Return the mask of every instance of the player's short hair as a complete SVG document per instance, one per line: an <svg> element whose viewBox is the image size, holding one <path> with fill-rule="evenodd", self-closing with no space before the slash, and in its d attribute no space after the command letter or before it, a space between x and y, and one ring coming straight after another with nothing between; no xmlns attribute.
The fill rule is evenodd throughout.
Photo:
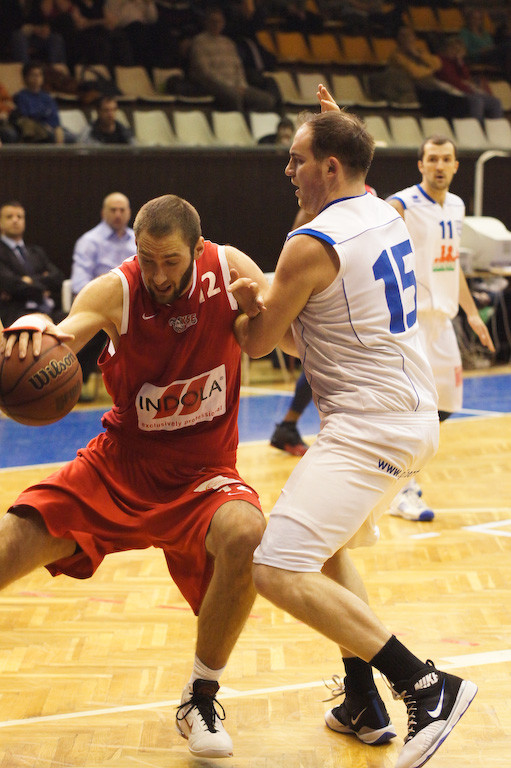
<svg viewBox="0 0 511 768"><path fill-rule="evenodd" d="M424 139L418 150L418 159L423 160L426 144L433 144L436 146L440 146L448 143L452 145L454 152L455 160L457 151L456 146L453 140L447 136L442 134L434 134Z"/></svg>
<svg viewBox="0 0 511 768"><path fill-rule="evenodd" d="M353 175L361 175L366 176L374 156L375 142L362 120L353 114L343 110L312 114L303 121L312 128L311 150L315 158L321 160L330 156L335 156L345 168L351 169Z"/></svg>
<svg viewBox="0 0 511 768"><path fill-rule="evenodd" d="M175 195L167 194L151 200L144 204L136 215L133 226L134 232L137 239L142 232L158 238L171 234L177 231L181 233L184 241L189 244L192 252L202 234L200 218L196 209L184 199Z"/></svg>

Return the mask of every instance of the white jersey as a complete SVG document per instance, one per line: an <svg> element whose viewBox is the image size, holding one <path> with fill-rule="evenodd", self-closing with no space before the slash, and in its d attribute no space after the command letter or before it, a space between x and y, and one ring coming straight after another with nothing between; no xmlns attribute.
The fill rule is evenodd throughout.
<svg viewBox="0 0 511 768"><path fill-rule="evenodd" d="M331 244L339 258L339 271L330 285L321 293L312 295L293 324L294 338L319 411L323 414L345 411L366 412L408 412L437 410L437 401L432 372L419 339L416 306L415 258L408 231L400 215L384 201L366 193L360 196L333 201L308 224L289 233L288 238L301 234L309 234Z"/></svg>
<svg viewBox="0 0 511 768"><path fill-rule="evenodd" d="M416 254L416 274L418 290L418 312L440 312L450 318L457 316L459 305L459 252L461 232L465 213L465 206L460 197L448 191L443 206L436 202L418 184L396 193L389 200L398 199L404 207L404 220L411 236Z"/></svg>

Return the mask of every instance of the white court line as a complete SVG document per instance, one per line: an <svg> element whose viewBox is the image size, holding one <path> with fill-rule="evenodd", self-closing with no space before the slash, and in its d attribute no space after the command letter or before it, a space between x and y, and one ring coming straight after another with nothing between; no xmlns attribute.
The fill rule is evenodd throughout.
<svg viewBox="0 0 511 768"><path fill-rule="evenodd" d="M66 713L20 719L0 722L0 728L4 728L33 723L53 722L81 718L155 709L178 706L180 702L180 698L171 700L142 704ZM454 669L461 667L483 666L490 664L505 663L511 661L511 649L504 649L499 651L474 653L455 656L441 657L442 665L442 669ZM226 687L220 688L220 695L222 699L234 699L285 692L290 691L324 687L325 680L311 682L239 691Z"/></svg>
<svg viewBox="0 0 511 768"><path fill-rule="evenodd" d="M501 507L495 507L485 506L483 507L473 507L451 508L441 508L435 507L435 513L448 514L461 514L465 513L474 514L482 514L491 512L496 513L511 514L511 507L507 506ZM503 521L497 521L494 525L499 525Z"/></svg>
<svg viewBox="0 0 511 768"><path fill-rule="evenodd" d="M474 416L475 417L486 417L490 418L495 417L500 417L504 416L509 415L509 412L490 411L482 409L468 409L462 408L461 410L456 412L456 413ZM452 423L452 419L446 420Z"/></svg>

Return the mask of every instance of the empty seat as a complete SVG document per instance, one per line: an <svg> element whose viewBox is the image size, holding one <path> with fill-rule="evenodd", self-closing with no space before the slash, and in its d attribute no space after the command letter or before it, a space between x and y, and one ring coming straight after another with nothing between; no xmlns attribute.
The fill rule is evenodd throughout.
<svg viewBox="0 0 511 768"><path fill-rule="evenodd" d="M276 133L277 127L280 120L279 114L274 112L250 112L249 117L251 133L256 143L263 137Z"/></svg>
<svg viewBox="0 0 511 768"><path fill-rule="evenodd" d="M397 41L393 38L383 38L373 37L371 40L371 45L376 63L380 65L384 65L388 63L390 57L397 47Z"/></svg>
<svg viewBox="0 0 511 768"><path fill-rule="evenodd" d="M115 66L115 78L118 86L122 93L133 100L139 100L151 102L175 102L175 96L164 94L159 94L156 90L144 67L140 66Z"/></svg>
<svg viewBox="0 0 511 768"><path fill-rule="evenodd" d="M60 109L59 113L60 121L62 126L76 136L79 136L89 125L86 115L81 109Z"/></svg>
<svg viewBox="0 0 511 768"><path fill-rule="evenodd" d="M346 63L352 65L374 65L376 60L367 38L363 36L353 36L343 35L340 40L344 57Z"/></svg>
<svg viewBox="0 0 511 768"><path fill-rule="evenodd" d="M8 63L2 62L0 65L0 80L11 96L13 95L25 87L22 74L22 63L18 62Z"/></svg>
<svg viewBox="0 0 511 768"><path fill-rule="evenodd" d="M511 85L507 81L501 80L489 80L488 83L492 95L500 99L504 111L511 111Z"/></svg>
<svg viewBox="0 0 511 768"><path fill-rule="evenodd" d="M275 37L277 52L277 57L280 63L298 63L300 62L307 63L311 61L311 53L304 35L300 32L289 32L277 30L275 33Z"/></svg>
<svg viewBox="0 0 511 768"><path fill-rule="evenodd" d="M335 35L331 33L324 33L322 34L311 34L309 37L309 42L311 54L311 61L315 64L340 64L344 62L344 56L337 39Z"/></svg>
<svg viewBox="0 0 511 768"><path fill-rule="evenodd" d="M421 117L420 122L423 134L425 138L435 135L444 136L455 143L455 138L449 121L443 117L433 117L431 118Z"/></svg>
<svg viewBox="0 0 511 768"><path fill-rule="evenodd" d="M501 118L491 119L487 118L484 122L484 127L489 145L493 148L504 149L508 150L511 149L511 126L509 122L506 118Z"/></svg>
<svg viewBox="0 0 511 768"><path fill-rule="evenodd" d="M439 30L444 34L447 33L457 33L463 28L465 23L462 11L458 8L454 7L448 8L437 8L437 14L439 26Z"/></svg>
<svg viewBox="0 0 511 768"><path fill-rule="evenodd" d="M383 100L374 101L370 99L363 89L360 79L355 75L346 75L334 74L331 79L332 83L332 94L336 102L342 106L349 106L353 105L374 108L383 107L387 106L387 102Z"/></svg>
<svg viewBox="0 0 511 768"><path fill-rule="evenodd" d="M389 118L389 125L394 145L400 147L417 148L422 144L424 137L420 125L415 117L407 115L392 116L392 114Z"/></svg>
<svg viewBox="0 0 511 768"><path fill-rule="evenodd" d="M266 73L266 76L274 79L280 92L281 98L284 104L294 106L302 106L307 105L310 103L309 99L303 100L299 92L293 76L290 72L283 70L278 70Z"/></svg>
<svg viewBox="0 0 511 768"><path fill-rule="evenodd" d="M299 95L303 104L318 105L317 93L318 85L321 83L329 87L328 79L324 73L316 72L296 72L296 79Z"/></svg>
<svg viewBox="0 0 511 768"><path fill-rule="evenodd" d="M365 123L368 130L375 140L376 147L389 147L393 146L393 141L387 125L385 121L381 116L375 115L370 115L365 118Z"/></svg>
<svg viewBox="0 0 511 768"><path fill-rule="evenodd" d="M431 6L417 6L409 5L405 13L405 18L407 17L410 25L415 32L437 32L439 27L437 17L434 10Z"/></svg>
<svg viewBox="0 0 511 768"><path fill-rule="evenodd" d="M253 146L255 142L254 138L248 126L243 113L236 111L229 111L225 112L219 111L213 111L211 116L212 118L213 131L218 143L224 146Z"/></svg>
<svg viewBox="0 0 511 768"><path fill-rule="evenodd" d="M481 125L477 119L468 117L466 118L453 118L453 128L458 148L466 149L477 149L484 150L488 148L488 140Z"/></svg>
<svg viewBox="0 0 511 768"><path fill-rule="evenodd" d="M258 43L264 48L271 53L276 56L277 54L277 48L275 40L272 33L269 30L264 29L257 31L256 36Z"/></svg>
<svg viewBox="0 0 511 768"><path fill-rule="evenodd" d="M135 136L138 142L142 146L173 146L177 144L177 139L166 115L162 110L151 110L147 111L135 110L133 114Z"/></svg>
<svg viewBox="0 0 511 768"><path fill-rule="evenodd" d="M190 146L212 146L218 143L212 131L206 114L201 110L174 110L172 115L174 124L175 133L179 144Z"/></svg>

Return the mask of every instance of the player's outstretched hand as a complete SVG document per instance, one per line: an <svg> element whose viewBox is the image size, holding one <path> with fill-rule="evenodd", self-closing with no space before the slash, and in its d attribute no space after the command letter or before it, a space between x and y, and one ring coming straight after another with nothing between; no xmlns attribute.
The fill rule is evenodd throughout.
<svg viewBox="0 0 511 768"><path fill-rule="evenodd" d="M479 315L480 314L475 314L471 315L467 315L467 320L472 329L479 338L480 342L492 352L495 352L495 348L488 328Z"/></svg>
<svg viewBox="0 0 511 768"><path fill-rule="evenodd" d="M335 100L328 90L323 84L319 84L318 87L317 96L321 106L321 112L332 111L341 111Z"/></svg>
<svg viewBox="0 0 511 768"><path fill-rule="evenodd" d="M236 269L231 269L230 272L231 283L228 289L235 297L242 311L249 317L254 317L266 309L260 287L258 283L247 277L240 277Z"/></svg>
<svg viewBox="0 0 511 768"><path fill-rule="evenodd" d="M20 359L25 359L29 345L31 342L34 357L38 357L41 351L42 339L43 332L54 336L60 341L64 342L74 339L73 335L62 331L48 318L43 315L33 315L22 316L7 328L3 329L3 335L5 338L5 357L9 358L17 341L18 343L18 354Z"/></svg>

